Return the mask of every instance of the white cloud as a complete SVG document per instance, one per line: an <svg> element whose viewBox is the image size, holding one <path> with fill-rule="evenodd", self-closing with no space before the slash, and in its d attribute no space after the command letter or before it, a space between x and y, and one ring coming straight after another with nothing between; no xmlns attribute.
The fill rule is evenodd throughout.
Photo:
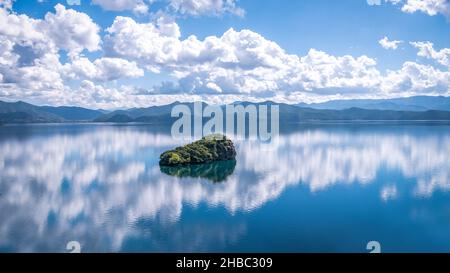
<svg viewBox="0 0 450 273"><path fill-rule="evenodd" d="M147 13L149 9L149 4L154 1L134 0L92 0L93 4L101 6L103 9L111 11L121 11L130 10L136 13L143 14Z"/></svg>
<svg viewBox="0 0 450 273"><path fill-rule="evenodd" d="M42 31L39 26L43 22L40 20L32 19L25 15L18 15L11 13L7 10L0 8L0 34L3 39L7 39L13 42L20 42L29 44L33 44L39 42L46 44L46 35Z"/></svg>
<svg viewBox="0 0 450 273"><path fill-rule="evenodd" d="M440 14L444 15L446 18L450 20L450 2L447 0L390 0L385 0L394 4L402 4L401 10L404 12L409 13L422 12L427 14L431 16L436 16L434 15Z"/></svg>
<svg viewBox="0 0 450 273"><path fill-rule="evenodd" d="M73 54L78 54L84 49L91 51L99 50L101 38L98 33L99 32L99 28L87 14L70 9L67 10L63 5L57 4L55 7L56 13L47 13L45 16L45 20L43 25L44 29L43 31L50 37L58 48L66 50Z"/></svg>
<svg viewBox="0 0 450 273"><path fill-rule="evenodd" d="M306 93L326 96L340 94L356 95L375 94L379 96L388 96L392 94L449 94L449 71L442 71L436 68L407 61L400 70L388 71L384 76L376 67L376 60L366 56L355 57L351 56L334 56L316 49L311 49L305 57L287 53L279 45L250 30L237 31L231 28L221 36L210 36L200 41L195 35L182 40L178 25L174 22L161 17L156 23L139 24L130 18L118 17L109 29L106 44L109 54L136 61L143 67L155 72L166 71L178 79L178 83L165 83L155 89L154 92L185 92L191 94L236 94L260 97L272 97L281 94L288 96L294 93ZM386 38L379 42L389 48L397 48L400 41L391 41ZM445 53L438 53L439 57Z"/></svg>
<svg viewBox="0 0 450 273"><path fill-rule="evenodd" d="M106 49L108 53L139 61L146 65L150 70L154 69L158 69L158 66L174 61L176 48L179 47L180 41L179 42L180 32L178 25L174 22L162 17L158 19L156 23L139 24L130 18L118 16L107 30L109 34L106 38Z"/></svg>
<svg viewBox="0 0 450 273"><path fill-rule="evenodd" d="M444 48L439 51L435 51L433 43L427 41L425 42L411 42L410 44L418 49L419 49L418 56L424 57L435 60L440 64L446 66L450 68L450 48Z"/></svg>
<svg viewBox="0 0 450 273"><path fill-rule="evenodd" d="M405 62L401 69L384 73L378 70L376 59L366 56L336 56L312 47L305 56L288 53L278 44L257 33L247 29L239 30L230 29L221 35L200 39L193 35L182 39L180 28L174 20L166 16L161 16L148 23L139 23L131 18L118 16L107 30L103 43L98 34L100 30L88 15L56 5L56 13L48 13L44 19L35 19L0 8L0 98L26 99L35 103L73 104L106 108L144 106L167 103L177 100L184 101L199 99L211 102L230 102L234 100L246 100L259 101L269 99L282 102L315 101L360 97L372 98L424 94L450 94L449 71L413 62ZM148 86L144 88L125 86L121 82L104 83L125 78L135 78L144 76L143 69L173 78L156 86ZM434 59L448 67L448 49L434 50L432 44L415 42L414 46L420 48L418 55ZM85 57L82 52L100 50L103 56L96 59ZM59 51L66 51L70 57L67 63L61 64ZM396 44L400 41L390 41L386 38L385 42Z"/></svg>
<svg viewBox="0 0 450 273"><path fill-rule="evenodd" d="M74 93L65 84L65 78L86 79L98 81L108 81L128 77L139 77L144 75L143 70L137 67L136 63L118 58L100 58L92 62L87 58L78 55L85 49L91 51L99 49L100 42L99 29L93 22L87 14L65 9L61 4L55 5L56 13L47 13L43 20L33 19L25 15L19 15L0 8L0 52L1 96L16 99L26 99L31 101L53 103L65 103L69 101L86 104L91 97ZM65 50L71 57L68 64L60 64L59 50ZM78 99L74 98L79 95Z"/></svg>
<svg viewBox="0 0 450 273"><path fill-rule="evenodd" d="M101 81L110 81L122 78L132 78L144 76L144 72L142 69L138 68L135 62L130 62L126 60L118 58L100 58L92 62L87 58L83 57L78 57L70 63L65 65L63 71L65 76L77 79L87 79Z"/></svg>
<svg viewBox="0 0 450 273"><path fill-rule="evenodd" d="M237 31L230 29L220 37L213 36L207 37L202 41L195 36L191 36L184 40L180 40L180 33L178 25L174 22L162 17L154 23L140 24L130 18L122 17L117 17L112 26L107 30L109 34L105 41L105 47L110 55L116 56L137 61L142 66L156 72L163 70L167 71L179 80L179 85L174 88L188 92L215 92L236 93L269 92L281 90L289 91L294 89L311 91L318 88L365 87L378 79L380 73L375 69L376 61L366 56L355 58L351 56L334 57L318 50L313 49L304 57L288 54L277 44L250 30Z"/></svg>
<svg viewBox="0 0 450 273"><path fill-rule="evenodd" d="M379 44L385 49L390 49L395 50L397 49L399 44L403 43L403 41L395 40L389 40L385 35L385 37L379 40Z"/></svg>
<svg viewBox="0 0 450 273"><path fill-rule="evenodd" d="M400 70L393 71L389 71L383 80L381 87L382 90L386 92L410 92L413 94L422 94L432 92L440 94L449 95L450 91L450 71L442 71L428 65L423 65L412 62L405 62Z"/></svg>
<svg viewBox="0 0 450 273"><path fill-rule="evenodd" d="M1 67L0 70L4 75L4 82L9 83L16 84L17 86L26 90L32 90L37 91L44 90L48 91L52 90L56 91L64 87L63 82L58 71L60 65L58 56L50 53L48 53L35 60L34 64L31 66L16 66L10 69Z"/></svg>
<svg viewBox="0 0 450 273"><path fill-rule="evenodd" d="M71 9L66 9L62 4L56 4L55 9L56 13L47 13L44 20L36 19L31 18L25 15L18 15L10 12L4 9L0 9L0 35L16 43L32 46L41 50L56 51L59 49L65 50L71 54L78 54L85 49L92 51L98 50L100 46L99 28L87 14L75 11Z"/></svg>
<svg viewBox="0 0 450 273"><path fill-rule="evenodd" d="M1 86L4 92L8 95L12 92L18 92L24 96L31 97L38 94L38 91L44 89L48 94L58 89L63 87L63 82L59 74L58 69L60 65L59 61L58 50L53 40L46 31L47 22L30 18L25 15L18 15L10 12L4 9L0 9L0 48L2 49L0 55L0 72L3 78Z"/></svg>
<svg viewBox="0 0 450 273"><path fill-rule="evenodd" d="M163 105L178 101L188 102L193 100L203 100L200 96L185 94L181 94L170 96L162 94L152 95L143 93L136 87L128 85L123 85L111 87L107 87L102 84L97 84L89 80L85 80L81 82L80 86L72 90L67 88L64 93L59 99L60 100L59 105L83 105L90 108L96 109L100 108L105 109L130 108L135 107L143 107L151 105Z"/></svg>
<svg viewBox="0 0 450 273"><path fill-rule="evenodd" d="M62 66L59 59L59 50L65 50L70 56L74 57L79 54L85 49L91 51L99 49L100 39L98 26L94 23L88 15L68 9L58 3L55 7L56 13L46 13L44 20L31 18L26 15L19 15L4 9L0 9L0 35L2 52L0 54L0 72L3 78L1 86L4 94L17 93L26 98L57 96L65 86L61 74Z"/></svg>
<svg viewBox="0 0 450 273"><path fill-rule="evenodd" d="M237 0L169 0L171 7L176 11L182 14L187 14L196 16L203 15L218 16L223 14L228 13L234 14L240 16L244 16L245 12L242 8L238 8L236 4Z"/></svg>
<svg viewBox="0 0 450 273"><path fill-rule="evenodd" d="M402 11L410 13L413 13L417 11L420 11L432 16L433 16L439 13L444 15L448 18L450 18L450 3L446 0L408 0L406 4L402 7Z"/></svg>

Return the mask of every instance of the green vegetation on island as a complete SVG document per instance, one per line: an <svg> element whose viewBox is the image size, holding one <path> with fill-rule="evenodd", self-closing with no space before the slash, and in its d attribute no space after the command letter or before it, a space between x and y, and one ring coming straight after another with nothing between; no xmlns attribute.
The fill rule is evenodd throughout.
<svg viewBox="0 0 450 273"><path fill-rule="evenodd" d="M172 150L167 151L161 154L159 164L162 166L182 166L215 162L217 161L234 160L236 156L236 151L233 142L223 135L213 135L204 137L200 140L194 142L181 147L178 147Z"/></svg>

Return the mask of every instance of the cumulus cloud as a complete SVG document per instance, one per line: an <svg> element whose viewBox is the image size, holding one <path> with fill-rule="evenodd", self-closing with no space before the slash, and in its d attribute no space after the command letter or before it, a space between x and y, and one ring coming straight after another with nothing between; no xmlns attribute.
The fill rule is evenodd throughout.
<svg viewBox="0 0 450 273"><path fill-rule="evenodd" d="M434 16L438 14L444 15L448 19L450 20L450 2L447 0L386 0L386 1L396 5L397 4L402 4L401 10L404 12L409 13L422 12L427 14L431 16Z"/></svg>
<svg viewBox="0 0 450 273"><path fill-rule="evenodd" d="M89 51L94 51L99 49L101 39L99 35L99 28L88 15L71 9L67 9L61 4L55 6L55 13L48 12L43 20L31 18L25 15L19 15L11 13L4 9L0 9L0 35L14 42L33 46L40 49L50 51L55 51L60 49L68 51L71 54L78 54L85 49Z"/></svg>
<svg viewBox="0 0 450 273"><path fill-rule="evenodd" d="M59 60L58 49L51 36L49 36L47 31L49 22L33 19L25 15L18 15L10 12L4 9L0 9L0 48L2 49L0 53L0 72L2 75L2 93L9 96L11 92L15 92L19 91L24 96L30 96L34 95L36 91L43 89L50 93L63 86L63 82L57 70L59 67Z"/></svg>
<svg viewBox="0 0 450 273"><path fill-rule="evenodd" d="M424 92L433 92L441 94L449 94L450 78L450 71L442 71L428 65L424 65L413 62L405 62L400 70L393 71L389 71L383 81L381 86L382 90L389 92L411 92L412 94Z"/></svg>
<svg viewBox="0 0 450 273"><path fill-rule="evenodd" d="M413 12L419 11L423 12L429 15L433 16L439 13L439 14L443 14L445 16L449 19L450 19L450 4L448 0L408 0L406 4L402 7L402 11L410 13L415 13Z"/></svg>
<svg viewBox="0 0 450 273"><path fill-rule="evenodd" d="M135 22L132 18L117 17L111 27L107 29L108 35L105 42L108 54L135 61L150 70L157 73L164 71L169 73L177 79L177 83L165 82L154 90L163 93L186 92L190 94L235 94L256 95L270 97L280 93L288 94L298 92L314 93L323 95L353 93L361 94L372 93L387 95L391 93L436 92L441 94L449 91L446 78L449 71L442 71L430 66L421 65L408 61L400 70L390 71L384 76L376 67L376 60L367 56L334 56L320 50L312 49L304 57L288 53L276 43L267 39L259 34L246 29L238 31L230 29L221 36L209 36L202 40L193 35L181 40L180 29L174 21L161 17L157 21L143 24ZM395 49L401 41L391 41L386 38L379 41L384 47Z"/></svg>
<svg viewBox="0 0 450 273"><path fill-rule="evenodd" d="M150 70L156 72L163 70L167 71L179 80L177 89L192 92L246 93L296 89L309 91L314 89L340 87L365 87L379 77L379 72L375 69L376 61L366 56L356 57L348 56L336 57L315 49L310 50L306 56L302 57L286 53L279 45L250 30L237 31L231 28L220 37L210 36L200 41L195 35L183 40L180 39L180 30L176 23L163 17L159 18L156 22L141 24L128 17L117 17L111 27L107 29L108 35L105 40L105 46L108 54L136 61Z"/></svg>
<svg viewBox="0 0 450 273"><path fill-rule="evenodd" d="M39 46L43 46L51 41L46 41L46 35L42 31L39 25L43 24L42 20L38 20L30 18L25 15L17 15L9 12L8 10L0 8L0 35L2 36L2 40L8 40L16 43L20 42L28 44L43 43Z"/></svg>
<svg viewBox="0 0 450 273"><path fill-rule="evenodd" d="M390 49L395 50L399 47L397 46L403 42L404 41L396 40L389 40L385 35L385 37L379 40L379 44L385 49Z"/></svg>
<svg viewBox="0 0 450 273"><path fill-rule="evenodd" d="M335 56L324 51L312 48L304 55L290 54L275 42L253 31L246 29L239 30L229 29L221 35L207 37L200 39L194 35L183 38L180 28L173 18L160 14L149 22L140 23L129 17L118 16L105 31L103 42L99 35L99 28L88 15L64 7L58 3L54 13L49 13L42 19L35 19L0 8L0 97L12 100L27 98L30 102L80 105L106 108L123 107L136 107L167 103L174 101L204 100L213 103L230 102L234 100L246 100L259 101L268 99L281 102L318 101L356 97L373 98L422 94L449 94L449 71L413 62L405 62L401 69L384 72L378 71L376 59L366 56ZM137 87L125 86L118 81L105 86L105 82L128 78L138 78L144 76L144 70L151 73L162 74L171 78L154 86ZM434 59L448 67L448 49L434 50L432 45L415 43L420 49L419 55ZM97 59L85 56L86 51L97 51L102 54ZM386 38L383 43L392 49L400 41L391 41ZM60 51L65 51L70 58L63 64L60 60Z"/></svg>
<svg viewBox="0 0 450 273"><path fill-rule="evenodd" d="M169 0L171 8L180 13L185 14L197 16L202 15L216 16L221 15L228 13L234 14L240 16L244 16L245 12L242 8L239 8L236 4L237 0Z"/></svg>
<svg viewBox="0 0 450 273"><path fill-rule="evenodd" d="M21 89L38 91L41 90L45 90L48 92L53 89L56 92L64 86L63 80L57 70L60 65L58 57L51 53L42 56L34 62L33 66L0 67L0 71L4 76L3 82L6 86L13 85Z"/></svg>
<svg viewBox="0 0 450 273"><path fill-rule="evenodd" d="M123 85L105 86L104 84L96 83L90 80L82 80L79 86L71 88L66 87L58 96L54 96L50 98L45 98L45 100L53 99L52 103L58 105L80 105L94 109L112 109L123 108L144 107L152 105L165 105L175 101L188 102L195 100L200 101L205 99L197 95L181 94L172 95L160 94L150 94L144 90L131 85ZM233 101L237 100L235 97Z"/></svg>
<svg viewBox="0 0 450 273"><path fill-rule="evenodd" d="M116 89L105 89L94 88L88 91L85 84L81 83L79 90L73 90L67 86L66 79L101 81L110 81L125 78L142 77L144 73L135 62L117 58L103 57L92 61L82 55L83 50L92 51L100 49L101 40L99 34L99 28L88 15L68 9L58 3L55 7L55 13L47 13L43 19L34 19L24 15L19 15L4 9L0 9L0 70L1 79L0 84L1 89L0 96L12 99L25 99L36 102L55 104L74 104L85 105L91 100L98 99L100 104L106 101L105 96L109 96L109 101L127 99L123 96L116 95L124 90L129 93L132 88L120 87ZM67 52L70 57L66 64L60 63L60 50ZM93 90L99 94L90 94Z"/></svg>
<svg viewBox="0 0 450 273"><path fill-rule="evenodd" d="M118 16L110 27L106 30L109 34L106 38L106 49L108 54L119 56L139 61L147 66L151 70L157 70L160 66L174 61L176 56L174 55L177 47L179 47L179 43L180 31L178 26L174 21L169 21L165 17L161 17L154 23L139 24L131 18L127 17Z"/></svg>
<svg viewBox="0 0 450 273"><path fill-rule="evenodd" d="M450 68L450 48L444 48L438 51L434 49L434 44L428 41L424 42L411 42L410 44L416 48L419 49L418 56L424 57L430 59L432 59L436 61L440 64L446 66Z"/></svg>
<svg viewBox="0 0 450 273"><path fill-rule="evenodd" d="M128 77L131 78L140 77L144 75L144 71L142 69L138 68L135 62L131 62L120 58L110 58L106 57L97 59L92 63L87 57L79 57L64 66L64 72L65 76L77 79L87 79L101 81L110 81Z"/></svg>
<svg viewBox="0 0 450 273"><path fill-rule="evenodd" d="M63 5L57 4L55 7L56 13L47 13L45 16L44 30L53 41L58 48L66 50L73 54L78 54L84 49L90 51L94 51L100 49L100 43L99 28L88 15L71 9L67 10Z"/></svg>

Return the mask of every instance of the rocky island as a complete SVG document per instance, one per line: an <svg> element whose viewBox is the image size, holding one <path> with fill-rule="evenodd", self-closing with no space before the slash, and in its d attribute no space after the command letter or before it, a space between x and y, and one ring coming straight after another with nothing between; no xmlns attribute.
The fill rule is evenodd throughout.
<svg viewBox="0 0 450 273"><path fill-rule="evenodd" d="M209 163L219 161L234 160L236 156L236 151L233 142L224 135L212 135L201 138L202 139L186 145L165 152L160 155L160 160L159 164L162 166L183 166Z"/></svg>

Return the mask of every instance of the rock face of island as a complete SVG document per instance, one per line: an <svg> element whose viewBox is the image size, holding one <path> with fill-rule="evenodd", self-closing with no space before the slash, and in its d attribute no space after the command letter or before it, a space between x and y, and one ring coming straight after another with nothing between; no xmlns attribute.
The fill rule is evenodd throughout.
<svg viewBox="0 0 450 273"><path fill-rule="evenodd" d="M212 135L204 137L200 140L194 142L181 147L178 147L173 150L167 151L161 154L159 164L162 166L184 166L189 165L209 163L218 161L231 160L235 159L236 155L236 151L233 142L225 137L224 135Z"/></svg>

